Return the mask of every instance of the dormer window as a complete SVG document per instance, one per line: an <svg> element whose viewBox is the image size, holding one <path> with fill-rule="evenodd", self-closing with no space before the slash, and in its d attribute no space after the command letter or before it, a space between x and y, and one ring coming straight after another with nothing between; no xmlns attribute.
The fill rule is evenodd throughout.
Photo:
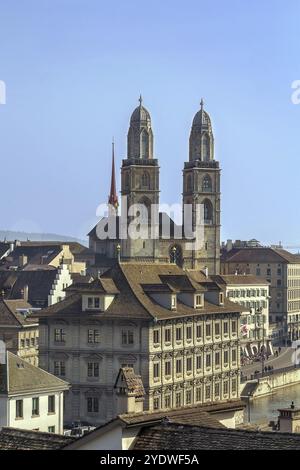
<svg viewBox="0 0 300 470"><path fill-rule="evenodd" d="M100 309L100 297L88 297L87 301L87 305L88 309Z"/></svg>
<svg viewBox="0 0 300 470"><path fill-rule="evenodd" d="M223 305L224 303L224 294L222 291L219 295L219 301L220 305Z"/></svg>
<svg viewBox="0 0 300 470"><path fill-rule="evenodd" d="M195 308L198 308L203 307L203 294L196 294L195 297Z"/></svg>

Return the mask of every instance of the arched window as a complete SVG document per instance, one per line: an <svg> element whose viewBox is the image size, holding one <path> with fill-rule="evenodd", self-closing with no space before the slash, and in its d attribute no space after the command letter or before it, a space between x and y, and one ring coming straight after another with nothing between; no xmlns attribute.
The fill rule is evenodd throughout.
<svg viewBox="0 0 300 470"><path fill-rule="evenodd" d="M187 191L192 191L192 176L190 173L187 177L186 183L186 187Z"/></svg>
<svg viewBox="0 0 300 470"><path fill-rule="evenodd" d="M141 179L141 184L142 188L150 189L150 177L148 172L144 172Z"/></svg>
<svg viewBox="0 0 300 470"><path fill-rule="evenodd" d="M170 263L175 264L179 265L177 266L182 266L182 250L180 245L172 245L169 250Z"/></svg>
<svg viewBox="0 0 300 470"><path fill-rule="evenodd" d="M145 129L142 131L141 138L141 158L144 159L148 158L149 154L149 137L147 132Z"/></svg>
<svg viewBox="0 0 300 470"><path fill-rule="evenodd" d="M141 223L146 224L147 222L150 226L151 222L151 201L147 197L143 197L139 202L139 204L143 205L146 210L147 211L143 210L141 214Z"/></svg>
<svg viewBox="0 0 300 470"><path fill-rule="evenodd" d="M205 193L206 190L206 192L210 192L212 189L212 183L211 179L209 175L206 175L203 179L202 185L202 189Z"/></svg>
<svg viewBox="0 0 300 470"><path fill-rule="evenodd" d="M210 159L210 142L209 138L205 133L202 138L202 160L207 161L211 160Z"/></svg>
<svg viewBox="0 0 300 470"><path fill-rule="evenodd" d="M212 224L213 222L213 207L211 201L207 200L206 199L203 203L204 207L204 224Z"/></svg>

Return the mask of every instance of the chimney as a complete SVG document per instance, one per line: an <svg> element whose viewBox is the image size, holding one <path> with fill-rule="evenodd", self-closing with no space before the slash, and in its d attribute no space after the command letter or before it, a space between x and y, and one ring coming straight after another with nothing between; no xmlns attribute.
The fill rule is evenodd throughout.
<svg viewBox="0 0 300 470"><path fill-rule="evenodd" d="M202 271L206 278L208 277L208 268L209 267L205 266Z"/></svg>
<svg viewBox="0 0 300 470"><path fill-rule="evenodd" d="M28 260L28 257L26 255L22 254L23 255L19 256L19 267L23 267L27 264Z"/></svg>
<svg viewBox="0 0 300 470"><path fill-rule="evenodd" d="M228 239L226 245L226 249L228 252L232 250L233 246L233 243L231 239Z"/></svg>
<svg viewBox="0 0 300 470"><path fill-rule="evenodd" d="M28 294L29 290L28 285L24 285L23 289L21 291L21 295L25 302L28 302Z"/></svg>

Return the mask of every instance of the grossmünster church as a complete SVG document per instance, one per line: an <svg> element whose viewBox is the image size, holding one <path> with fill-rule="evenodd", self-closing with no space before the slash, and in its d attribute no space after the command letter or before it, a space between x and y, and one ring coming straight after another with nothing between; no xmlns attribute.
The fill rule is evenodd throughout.
<svg viewBox="0 0 300 470"><path fill-rule="evenodd" d="M115 208L116 232L115 237L99 238L96 224L89 234L89 246L95 257L94 262L99 271L103 272L115 263L118 258L122 261L163 263L170 262L189 269L207 269L209 274L219 274L220 270L220 173L219 162L214 159L214 138L210 116L204 109L203 99L199 110L194 116L189 138L189 155L187 161L183 162L182 202L183 224L179 226L165 213L151 210L154 204L158 207L160 194L159 177L160 166L154 150L154 138L149 111L144 106L140 97L139 106L132 112L127 138L127 157L122 160L121 173L121 189L122 203L119 208L115 177L114 154L112 164L111 187L108 203ZM149 236L132 239L129 237L125 238L120 235L122 226L130 223L132 217L127 216L127 210L133 204L142 204L148 210L148 221L158 229L156 238ZM191 232L196 233L199 220L196 214L201 206L201 242L192 244L191 236L188 237L184 226L186 218L185 207L189 207ZM162 231L165 222L170 227L168 235ZM127 204L124 212L123 201Z"/></svg>

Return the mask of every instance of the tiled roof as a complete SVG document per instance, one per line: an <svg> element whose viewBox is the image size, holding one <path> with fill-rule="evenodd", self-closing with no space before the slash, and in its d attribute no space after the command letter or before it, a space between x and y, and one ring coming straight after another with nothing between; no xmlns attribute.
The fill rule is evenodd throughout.
<svg viewBox="0 0 300 470"><path fill-rule="evenodd" d="M269 285L269 283L263 278L258 276L248 275L215 275L210 277L217 283L221 285Z"/></svg>
<svg viewBox="0 0 300 470"><path fill-rule="evenodd" d="M4 242L0 242L0 259L6 254L10 247L9 243Z"/></svg>
<svg viewBox="0 0 300 470"><path fill-rule="evenodd" d="M38 301L44 301L47 306L48 300L48 296L55 280L58 272L58 270L54 268L55 269L45 270L44 269L31 271L19 271L14 273L14 282L11 283L11 287L9 295L9 299L20 299L22 296L22 291L24 288L24 286L28 286L28 301L32 304Z"/></svg>
<svg viewBox="0 0 300 470"><path fill-rule="evenodd" d="M135 374L134 369L128 367L124 367L120 369L116 382L116 385L120 376L124 379L128 392L135 395L135 397L141 397L145 396L145 392L142 380L140 375Z"/></svg>
<svg viewBox="0 0 300 470"><path fill-rule="evenodd" d="M220 429L189 424L177 424L171 423L166 420L164 423L154 426L149 426L142 428L138 436L134 442L130 450L145 450L149 451L160 450L263 450L300 450L300 436L296 434L269 432L261 432L224 428Z"/></svg>
<svg viewBox="0 0 300 470"><path fill-rule="evenodd" d="M129 425L136 424L153 422L167 418L170 422L188 424L202 425L223 428L224 426L217 420L212 415L221 411L229 410L227 411L241 410L245 408L244 402L240 400L232 400L232 401L186 406L174 409L158 411L145 411L141 413L136 413L119 415L119 419Z"/></svg>
<svg viewBox="0 0 300 470"><path fill-rule="evenodd" d="M17 310L24 309L30 309L31 305L24 300L23 299L11 300L0 299L0 325L17 325L15 326L23 325L27 325L33 323L37 323L37 320L29 317L26 317Z"/></svg>
<svg viewBox="0 0 300 470"><path fill-rule="evenodd" d="M0 450L58 450L63 446L74 441L75 438L67 436L50 433L35 431L19 429L8 427L3 427L0 431Z"/></svg>
<svg viewBox="0 0 300 470"><path fill-rule="evenodd" d="M234 248L228 252L222 249L221 261L225 263L231 262L229 263L270 263L274 262L281 263L299 263L299 256L282 249L267 248L265 247L255 247L251 248Z"/></svg>
<svg viewBox="0 0 300 470"><path fill-rule="evenodd" d="M118 292L115 296L112 302L105 312L84 312L91 316L100 316L106 318L122 317L127 318L142 318L150 320L152 318L160 319L179 318L185 316L193 316L201 314L231 313L234 312L239 313L243 309L237 304L225 299L224 305L219 306L205 300L204 307L200 310L195 309L178 300L176 310L170 310L160 305L145 292L146 285L164 285L165 281L172 282L172 288L177 285L179 291L182 286L189 285L191 290L194 291L194 289L203 290L203 283L198 283L189 276L188 272L183 270L174 264L146 263L118 263L100 278L102 285L98 288L99 295L103 290L103 285L114 285ZM58 316L73 315L79 315L82 311L81 293L85 293L86 285L81 289L76 290L74 294L68 297L62 301L37 313L40 318L54 315ZM212 286L219 290L218 284L211 282Z"/></svg>
<svg viewBox="0 0 300 470"><path fill-rule="evenodd" d="M32 391L47 392L53 390L68 390L69 384L38 367L34 366L7 350L6 360L6 364L0 364L0 393L2 392L12 394L27 392Z"/></svg>

